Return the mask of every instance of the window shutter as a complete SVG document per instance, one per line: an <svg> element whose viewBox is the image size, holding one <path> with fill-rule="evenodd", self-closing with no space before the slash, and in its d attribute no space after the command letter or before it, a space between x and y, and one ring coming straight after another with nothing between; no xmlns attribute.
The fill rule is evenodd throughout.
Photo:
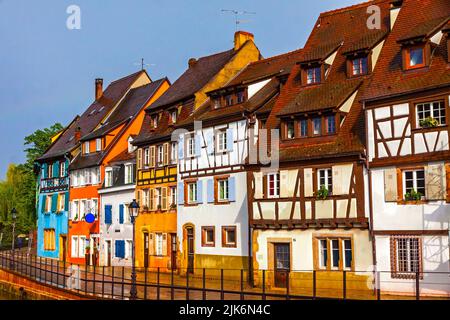
<svg viewBox="0 0 450 320"><path fill-rule="evenodd" d="M149 210L155 210L155 189L149 189Z"/></svg>
<svg viewBox="0 0 450 320"><path fill-rule="evenodd" d="M215 201L214 183L214 180L212 179L208 179L207 182L207 202L210 203L214 203Z"/></svg>
<svg viewBox="0 0 450 320"><path fill-rule="evenodd" d="M180 135L179 137L178 146L178 159L183 159L184 155L184 150L185 146L184 139L184 135Z"/></svg>
<svg viewBox="0 0 450 320"><path fill-rule="evenodd" d="M51 211L54 212L58 211L57 210L58 200L58 194L53 194L52 197Z"/></svg>
<svg viewBox="0 0 450 320"><path fill-rule="evenodd" d="M48 167L47 163L44 163L42 166L42 177L44 178L48 178L47 175L47 171Z"/></svg>
<svg viewBox="0 0 450 320"><path fill-rule="evenodd" d="M233 130L232 128L228 128L226 131L227 139L227 151L231 151L233 150L234 140L233 134Z"/></svg>
<svg viewBox="0 0 450 320"><path fill-rule="evenodd" d="M161 188L162 192L162 210L166 210L168 209L167 206L167 187L163 187Z"/></svg>
<svg viewBox="0 0 450 320"><path fill-rule="evenodd" d="M446 175L445 168L444 164L432 164L434 165L429 165L425 168L426 176L425 174L426 192L426 199L431 200L445 200L446 180Z"/></svg>
<svg viewBox="0 0 450 320"><path fill-rule="evenodd" d="M69 211L69 194L67 193L64 194L65 200L64 207L64 211Z"/></svg>
<svg viewBox="0 0 450 320"><path fill-rule="evenodd" d="M229 197L229 201L232 202L236 201L235 183L235 177L231 177L228 179Z"/></svg>
<svg viewBox="0 0 450 320"><path fill-rule="evenodd" d="M60 175L60 171L59 173L60 168L60 164L59 161L56 161L53 165L53 177L59 177Z"/></svg>
<svg viewBox="0 0 450 320"><path fill-rule="evenodd" d="M184 205L184 184L185 183L181 182L179 183L178 184L178 189L177 187L178 195L178 205Z"/></svg>
<svg viewBox="0 0 450 320"><path fill-rule="evenodd" d="M155 151L155 146L151 146L150 149L150 162L149 166L151 167L155 167L155 162L156 158Z"/></svg>
<svg viewBox="0 0 450 320"><path fill-rule="evenodd" d="M397 201L399 196L397 190L398 190L397 181L397 169L395 168L384 169L384 179L385 197L385 201L388 202L395 202Z"/></svg>
<svg viewBox="0 0 450 320"><path fill-rule="evenodd" d="M155 235L154 233L149 233L149 255L152 256L155 254L155 243L154 239Z"/></svg>
<svg viewBox="0 0 450 320"><path fill-rule="evenodd" d="M201 155L201 138L200 134L195 134L195 156L198 157Z"/></svg>
<svg viewBox="0 0 450 320"><path fill-rule="evenodd" d="M164 165L168 165L169 161L169 145L168 143L164 143L163 148L163 152L164 156L163 163Z"/></svg>
<svg viewBox="0 0 450 320"><path fill-rule="evenodd" d="M112 224L112 206L110 205L105 205L105 224Z"/></svg>
<svg viewBox="0 0 450 320"><path fill-rule="evenodd" d="M166 256L168 255L167 250L168 246L167 243L168 240L167 233L163 233L162 235L163 239L162 244L162 255Z"/></svg>
<svg viewBox="0 0 450 320"><path fill-rule="evenodd" d="M116 240L115 243L115 256L118 258L125 258L125 241L123 240Z"/></svg>
<svg viewBox="0 0 450 320"><path fill-rule="evenodd" d="M263 176L262 172L254 172L254 178L255 183L254 188L254 197L255 199L259 199L263 198Z"/></svg>
<svg viewBox="0 0 450 320"><path fill-rule="evenodd" d="M119 223L122 224L124 223L124 206L125 205L121 204L119 206Z"/></svg>
<svg viewBox="0 0 450 320"><path fill-rule="evenodd" d="M64 175L67 176L68 176L68 172L69 174L68 169L69 165L68 161L65 160L64 163L64 169L65 167Z"/></svg>
<svg viewBox="0 0 450 320"><path fill-rule="evenodd" d="M202 191L203 186L203 182L202 180L198 180L197 183L197 203L203 203L202 197L203 195L203 189Z"/></svg>
<svg viewBox="0 0 450 320"><path fill-rule="evenodd" d="M142 169L142 154L143 150L140 148L139 150L138 148L137 157L137 168L138 170Z"/></svg>
<svg viewBox="0 0 450 320"><path fill-rule="evenodd" d="M213 155L214 153L214 134L209 131L207 131L206 136L206 140L207 154L209 155Z"/></svg>

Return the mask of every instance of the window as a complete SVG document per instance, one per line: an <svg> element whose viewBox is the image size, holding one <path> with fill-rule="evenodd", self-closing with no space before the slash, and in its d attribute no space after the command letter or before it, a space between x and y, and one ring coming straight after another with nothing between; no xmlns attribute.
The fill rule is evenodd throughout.
<svg viewBox="0 0 450 320"><path fill-rule="evenodd" d="M269 197L277 197L279 196L280 186L279 181L280 183L280 177L279 173L274 173L272 174L268 174L268 180L267 178L268 185L268 189L267 187Z"/></svg>
<svg viewBox="0 0 450 320"><path fill-rule="evenodd" d="M233 105L233 96L234 95L230 94L226 96L225 95L225 100L226 106L230 106Z"/></svg>
<svg viewBox="0 0 450 320"><path fill-rule="evenodd" d="M157 157L157 165L159 166L163 166L164 162L164 149L163 145L158 145L157 148L158 152Z"/></svg>
<svg viewBox="0 0 450 320"><path fill-rule="evenodd" d="M130 184L134 183L134 175L133 164L126 164L125 167L125 184Z"/></svg>
<svg viewBox="0 0 450 320"><path fill-rule="evenodd" d="M61 212L65 210L65 195L63 192L62 194L58 194L57 211L60 212Z"/></svg>
<svg viewBox="0 0 450 320"><path fill-rule="evenodd" d="M321 125L322 127L322 119L320 118L314 118L313 121L313 135L320 135L322 132Z"/></svg>
<svg viewBox="0 0 450 320"><path fill-rule="evenodd" d="M100 172L100 167L96 167L91 169L92 180L92 184L99 184L101 179Z"/></svg>
<svg viewBox="0 0 450 320"><path fill-rule="evenodd" d="M173 124L177 122L177 114L178 116L177 110L173 110L171 113L171 117L170 115L171 121Z"/></svg>
<svg viewBox="0 0 450 320"><path fill-rule="evenodd" d="M217 151L219 152L223 152L227 151L227 135L226 131L219 131L217 135Z"/></svg>
<svg viewBox="0 0 450 320"><path fill-rule="evenodd" d="M60 162L60 177L65 177L66 175L66 163L64 162Z"/></svg>
<svg viewBox="0 0 450 320"><path fill-rule="evenodd" d="M215 99L213 103L215 109L220 108L221 105L219 97L218 99Z"/></svg>
<svg viewBox="0 0 450 320"><path fill-rule="evenodd" d="M80 255L78 254L79 248L79 241L78 236L72 236L71 241L71 256L72 258L76 258Z"/></svg>
<svg viewBox="0 0 450 320"><path fill-rule="evenodd" d="M85 184L88 185L92 184L92 170L90 169L86 169L82 172L84 172L85 180Z"/></svg>
<svg viewBox="0 0 450 320"><path fill-rule="evenodd" d="M90 153L90 145L89 141L85 141L87 142L84 142L84 153L86 154Z"/></svg>
<svg viewBox="0 0 450 320"><path fill-rule="evenodd" d="M357 75L363 75L368 73L368 61L367 57L360 57L362 58L357 58L352 60L352 74L356 76Z"/></svg>
<svg viewBox="0 0 450 320"><path fill-rule="evenodd" d="M156 248L155 253L158 256L162 256L163 254L163 243L164 239L163 238L163 234L161 233L156 233L155 235L156 245L155 250Z"/></svg>
<svg viewBox="0 0 450 320"><path fill-rule="evenodd" d="M420 46L421 47L413 47L406 49L406 60L407 68L410 69L423 67L425 65L424 54L424 47Z"/></svg>
<svg viewBox="0 0 450 320"><path fill-rule="evenodd" d="M159 121L158 117L159 119L158 115L154 115L156 116L153 116L153 127L156 128L158 127L158 119Z"/></svg>
<svg viewBox="0 0 450 320"><path fill-rule="evenodd" d="M71 212L71 220L78 220L79 216L79 202L78 200L74 200L72 203Z"/></svg>
<svg viewBox="0 0 450 320"><path fill-rule="evenodd" d="M96 141L96 151L101 151L102 149L102 142L101 138L97 138Z"/></svg>
<svg viewBox="0 0 450 320"><path fill-rule="evenodd" d="M188 188L188 202L189 204L196 203L197 201L197 186L196 182L192 182L187 184Z"/></svg>
<svg viewBox="0 0 450 320"><path fill-rule="evenodd" d="M150 158L150 150L149 148L145 148L144 151L144 166L149 166Z"/></svg>
<svg viewBox="0 0 450 320"><path fill-rule="evenodd" d="M189 136L187 140L187 156L190 157L194 157L195 155L195 138L193 136Z"/></svg>
<svg viewBox="0 0 450 320"><path fill-rule="evenodd" d="M208 226L206 227L202 227L202 246L205 247L214 247L215 245L215 227L213 226Z"/></svg>
<svg viewBox="0 0 450 320"><path fill-rule="evenodd" d="M422 267L421 258L422 254L421 241L419 237L405 236L392 236L391 239L391 248L394 250L391 250L391 263L392 277L397 278L415 278L417 272L421 272Z"/></svg>
<svg viewBox="0 0 450 320"><path fill-rule="evenodd" d="M446 125L446 120L445 103L442 101L434 101L436 102L421 103L416 105L417 119L416 127L426 127L438 125ZM429 121L434 119L437 122L434 124Z"/></svg>
<svg viewBox="0 0 450 320"><path fill-rule="evenodd" d="M84 236L79 236L79 245L78 254L81 258L85 256L86 241L86 237Z"/></svg>
<svg viewBox="0 0 450 320"><path fill-rule="evenodd" d="M171 164L176 164L177 162L177 149L178 145L177 142L172 142L171 145Z"/></svg>
<svg viewBox="0 0 450 320"><path fill-rule="evenodd" d="M299 121L300 129L300 137L304 137L308 136L308 123L307 119L303 119Z"/></svg>
<svg viewBox="0 0 450 320"><path fill-rule="evenodd" d="M225 247L236 247L236 234L237 234L235 226L225 226L227 227L222 227L222 246Z"/></svg>
<svg viewBox="0 0 450 320"><path fill-rule="evenodd" d="M148 210L149 202L149 191L150 190L147 189L143 190L142 195L142 201L144 208L147 208Z"/></svg>
<svg viewBox="0 0 450 320"><path fill-rule="evenodd" d="M229 197L229 192L228 179L222 179L218 180L218 197L217 197L219 202L224 202L228 201Z"/></svg>
<svg viewBox="0 0 450 320"><path fill-rule="evenodd" d="M91 200L90 205L90 213L94 214L95 218L99 217L98 216L98 199L95 199L95 198Z"/></svg>
<svg viewBox="0 0 450 320"><path fill-rule="evenodd" d="M319 67L315 67L307 69L307 84L311 84L320 83L321 81L321 68Z"/></svg>
<svg viewBox="0 0 450 320"><path fill-rule="evenodd" d="M353 270L353 246L351 238L341 237L337 238L333 237L333 238L320 237L315 239L317 246L317 252L314 252L315 257L315 267L319 269L326 270Z"/></svg>
<svg viewBox="0 0 450 320"><path fill-rule="evenodd" d="M52 204L52 197L51 195L47 195L45 198L45 212L51 212Z"/></svg>
<svg viewBox="0 0 450 320"><path fill-rule="evenodd" d="M177 188L175 187L170 187L170 205L172 206L176 206L177 202Z"/></svg>
<svg viewBox="0 0 450 320"><path fill-rule="evenodd" d="M335 117L335 115L331 115L326 117L327 128L327 132L328 134L332 134L336 132Z"/></svg>
<svg viewBox="0 0 450 320"><path fill-rule="evenodd" d="M330 195L332 194L333 187L332 186L332 169L319 169L318 172L318 182L319 188L323 186L327 189Z"/></svg>
<svg viewBox="0 0 450 320"><path fill-rule="evenodd" d="M47 251L54 251L55 249L56 243L55 234L55 230L53 229L44 229L44 250Z"/></svg>
<svg viewBox="0 0 450 320"><path fill-rule="evenodd" d="M403 187L405 198L408 198L408 195L411 195L412 192L418 192L423 197L425 197L425 173L424 169L419 169L415 170L407 170L403 171ZM411 199L407 199L405 200L409 200Z"/></svg>
<svg viewBox="0 0 450 320"><path fill-rule="evenodd" d="M295 122L293 121L288 121L286 125L286 135L287 139L293 139L295 136Z"/></svg>
<svg viewBox="0 0 450 320"><path fill-rule="evenodd" d="M53 176L53 164L48 164L47 171L47 176L48 178L52 178Z"/></svg>
<svg viewBox="0 0 450 320"><path fill-rule="evenodd" d="M125 243L126 247L125 248L125 258L128 259L132 258L132 252L133 241L131 240L126 240Z"/></svg>
<svg viewBox="0 0 450 320"><path fill-rule="evenodd" d="M241 103L244 102L245 98L245 95L243 91L241 91L237 93L237 103Z"/></svg>
<svg viewBox="0 0 450 320"><path fill-rule="evenodd" d="M113 173L112 169L107 169L105 172L105 187L111 187L113 184Z"/></svg>
<svg viewBox="0 0 450 320"><path fill-rule="evenodd" d="M80 218L84 218L84 217L87 212L89 208L88 207L89 203L88 205L88 200L81 200L80 203Z"/></svg>
<svg viewBox="0 0 450 320"><path fill-rule="evenodd" d="M154 189L155 191L156 205L156 209L160 210L161 208L162 210L162 188L156 188Z"/></svg>

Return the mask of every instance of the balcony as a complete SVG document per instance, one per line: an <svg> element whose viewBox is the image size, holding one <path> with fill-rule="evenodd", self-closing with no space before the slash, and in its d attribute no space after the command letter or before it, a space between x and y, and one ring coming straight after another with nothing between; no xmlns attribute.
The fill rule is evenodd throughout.
<svg viewBox="0 0 450 320"><path fill-rule="evenodd" d="M68 189L69 185L69 177L65 177L45 178L41 179L40 183L40 187L42 192L46 192L63 191Z"/></svg>

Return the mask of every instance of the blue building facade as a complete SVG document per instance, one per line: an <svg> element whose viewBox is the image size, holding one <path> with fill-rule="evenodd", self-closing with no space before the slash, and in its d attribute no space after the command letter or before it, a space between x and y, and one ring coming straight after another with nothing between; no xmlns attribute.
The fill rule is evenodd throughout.
<svg viewBox="0 0 450 320"><path fill-rule="evenodd" d="M68 227L69 203L69 178L68 171L69 161L65 158L54 159L40 165L37 211L38 211L37 230L37 254L41 257L64 260L66 256Z"/></svg>

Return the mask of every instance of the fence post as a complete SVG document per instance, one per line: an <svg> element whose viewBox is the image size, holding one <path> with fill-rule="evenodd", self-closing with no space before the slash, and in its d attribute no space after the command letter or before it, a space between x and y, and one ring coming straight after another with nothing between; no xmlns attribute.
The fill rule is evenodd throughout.
<svg viewBox="0 0 450 320"><path fill-rule="evenodd" d="M316 270L313 270L313 299L316 299Z"/></svg>
<svg viewBox="0 0 450 320"><path fill-rule="evenodd" d="M265 291L265 270L266 272L265 268L263 271L262 278L263 285L262 286L262 300L266 300Z"/></svg>
<svg viewBox="0 0 450 320"><path fill-rule="evenodd" d="M381 300L381 291L380 282L381 284L380 277L380 271L377 271L376 273L377 277L376 281L377 289L376 288L377 292L377 300Z"/></svg>
<svg viewBox="0 0 450 320"><path fill-rule="evenodd" d="M102 298L104 298L104 293L105 277L105 267L103 264L102 269Z"/></svg>
<svg viewBox="0 0 450 320"><path fill-rule="evenodd" d="M244 271L245 270L241 269L240 276L240 300L244 300L244 283L243 285L244 278L243 280L244 276Z"/></svg>
<svg viewBox="0 0 450 320"><path fill-rule="evenodd" d="M221 287L220 289L221 291L221 300L224 300L224 289L223 274L224 274L223 271L225 270L221 269L221 285L220 283Z"/></svg>
<svg viewBox="0 0 450 320"><path fill-rule="evenodd" d="M343 298L345 301L347 293L346 290L346 272L344 269L343 274Z"/></svg>
<svg viewBox="0 0 450 320"><path fill-rule="evenodd" d="M202 273L202 299L205 300L206 300L206 293L205 289L206 287L205 268L203 268Z"/></svg>
<svg viewBox="0 0 450 320"><path fill-rule="evenodd" d="M175 269L171 268L171 300L174 300L174 270Z"/></svg>
<svg viewBox="0 0 450 320"><path fill-rule="evenodd" d="M189 300L189 269L188 267L186 274L186 300Z"/></svg>
<svg viewBox="0 0 450 320"><path fill-rule="evenodd" d="M112 270L112 285L111 294L111 298L114 299L114 295L115 279L114 270L115 270L114 266L111 266Z"/></svg>
<svg viewBox="0 0 450 320"><path fill-rule="evenodd" d="M124 276L125 269L123 265L122 267L122 278L121 282L122 280L121 285L122 285L121 290L121 299L124 300L124 288L125 274Z"/></svg>
<svg viewBox="0 0 450 320"><path fill-rule="evenodd" d="M87 282L88 272L87 268L88 270L88 266L89 265L85 264L85 294L87 294Z"/></svg>
<svg viewBox="0 0 450 320"><path fill-rule="evenodd" d="M420 300L420 274L418 270L416 273L416 280L415 284L416 290L416 300Z"/></svg>
<svg viewBox="0 0 450 320"><path fill-rule="evenodd" d="M157 270L157 300L160 300L160 267L158 267Z"/></svg>
<svg viewBox="0 0 450 320"><path fill-rule="evenodd" d="M145 267L144 282L145 283L144 290L144 300L147 300L147 287L148 267Z"/></svg>
<svg viewBox="0 0 450 320"><path fill-rule="evenodd" d="M42 259L39 255L39 281L42 282Z"/></svg>
<svg viewBox="0 0 450 320"><path fill-rule="evenodd" d="M59 287L60 271L60 262L58 258L57 263L57 276L56 283L57 287Z"/></svg>
<svg viewBox="0 0 450 320"><path fill-rule="evenodd" d="M95 297L96 291L96 266L94 263L93 270L93 294Z"/></svg>
<svg viewBox="0 0 450 320"><path fill-rule="evenodd" d="M290 273L290 271L287 271L286 284L286 299L289 300L290 298L289 293L290 289L289 287L290 283L289 279Z"/></svg>
<svg viewBox="0 0 450 320"><path fill-rule="evenodd" d="M47 283L47 272L48 274L47 270L48 272L47 267L47 262L45 258L44 259L45 264L44 275L44 283L48 284Z"/></svg>

